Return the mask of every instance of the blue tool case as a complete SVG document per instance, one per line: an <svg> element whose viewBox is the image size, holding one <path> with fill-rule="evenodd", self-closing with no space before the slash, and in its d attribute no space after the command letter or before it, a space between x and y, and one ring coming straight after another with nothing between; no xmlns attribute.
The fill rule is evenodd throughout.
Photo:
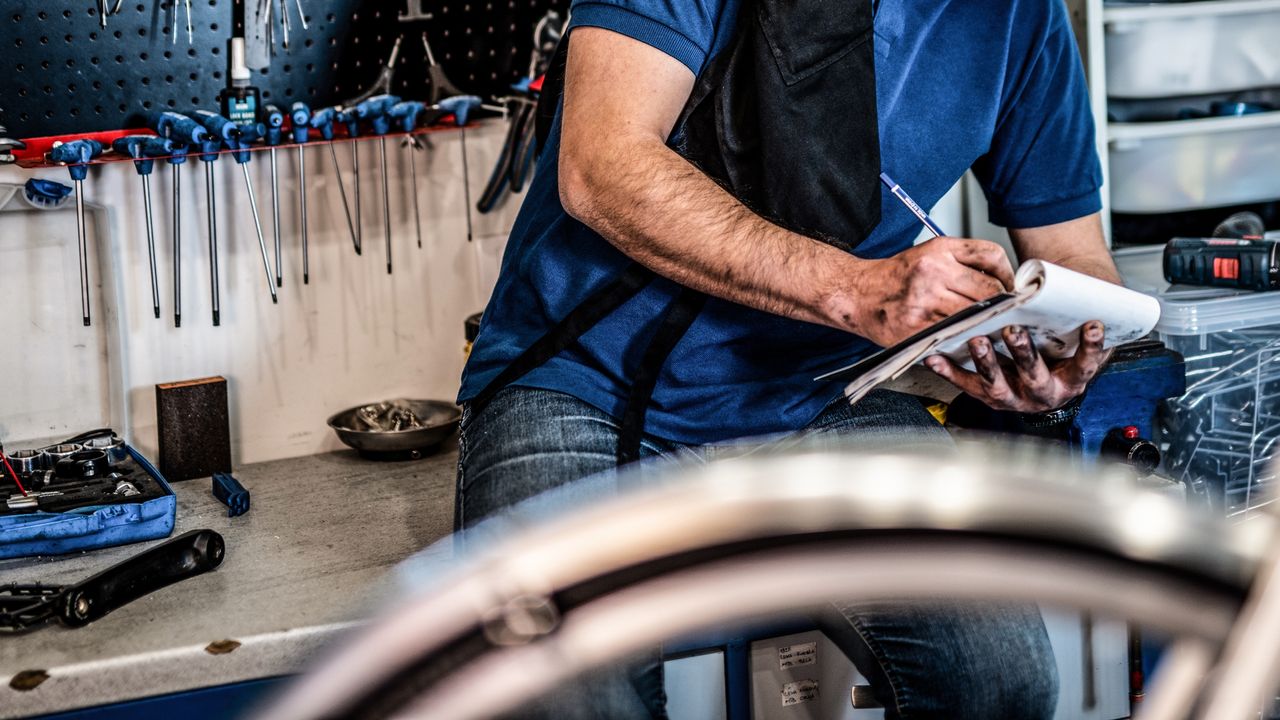
<svg viewBox="0 0 1280 720"><path fill-rule="evenodd" d="M143 455L106 429L79 436L82 442L69 441L39 449L17 451L6 456L7 464L0 466L0 484L0 559L42 555L56 555L165 537L173 531L177 500L168 482ZM16 473L28 494L23 495L13 477Z"/></svg>

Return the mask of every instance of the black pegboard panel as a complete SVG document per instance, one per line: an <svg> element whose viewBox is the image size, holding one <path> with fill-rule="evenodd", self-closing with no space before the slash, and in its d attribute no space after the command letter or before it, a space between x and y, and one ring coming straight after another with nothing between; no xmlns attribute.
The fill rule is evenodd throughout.
<svg viewBox="0 0 1280 720"><path fill-rule="evenodd" d="M95 0L53 4L34 0L8 1L0 13L0 121L15 138L60 135L142 126L141 115L148 110L216 109L218 95L227 84L229 39L238 30L245 10L238 0L190 0L194 42L189 44L186 31L186 0L177 0L178 28L176 43L173 34L174 0L126 0L102 29ZM427 32L435 58L460 90L484 96L502 95L527 70L534 26L549 8L566 15L568 0L404 0L381 2L301 0L310 28L304 32L297 21L295 0L287 0L293 16L288 50L283 49L277 25L275 54L267 67L253 69L253 81L266 101L285 106L299 99L315 106L334 105L359 94L375 81L397 37L404 36L392 92L408 99L424 99L427 89L422 33ZM401 22L404 13L431 15L430 19ZM248 0L251 20L259 0Z"/></svg>

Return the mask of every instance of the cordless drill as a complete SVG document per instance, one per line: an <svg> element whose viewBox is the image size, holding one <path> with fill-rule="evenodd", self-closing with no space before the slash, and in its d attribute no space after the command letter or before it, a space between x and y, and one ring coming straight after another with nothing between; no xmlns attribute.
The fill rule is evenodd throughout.
<svg viewBox="0 0 1280 720"><path fill-rule="evenodd" d="M1263 238L1265 230L1261 218L1251 212L1242 212L1231 216L1216 228L1211 238L1174 238L1165 247L1163 258L1164 275L1169 282L1175 283L1245 289L1261 291L1280 289L1280 242Z"/></svg>

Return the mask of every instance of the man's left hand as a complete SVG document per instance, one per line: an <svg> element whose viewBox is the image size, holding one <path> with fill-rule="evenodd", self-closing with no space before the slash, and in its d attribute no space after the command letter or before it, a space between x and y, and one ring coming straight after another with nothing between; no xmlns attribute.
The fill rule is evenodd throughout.
<svg viewBox="0 0 1280 720"><path fill-rule="evenodd" d="M985 335L972 339L968 343L976 371L967 371L948 358L939 355L926 359L926 365L940 376L994 409L1021 412L1041 412L1058 408L1082 394L1090 381L1102 367L1110 352L1103 349L1104 329L1100 321L1090 321L1082 327L1078 350L1073 357L1047 364L1035 347L1026 329L1018 326L1005 327L1001 335L1012 360L999 355L991 341Z"/></svg>

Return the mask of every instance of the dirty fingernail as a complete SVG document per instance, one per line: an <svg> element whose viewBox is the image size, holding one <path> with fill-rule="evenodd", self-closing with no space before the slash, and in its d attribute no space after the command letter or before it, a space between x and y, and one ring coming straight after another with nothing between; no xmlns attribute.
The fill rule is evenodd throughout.
<svg viewBox="0 0 1280 720"><path fill-rule="evenodd" d="M978 340L975 344L973 351L974 357L986 357L987 349L986 343L982 340Z"/></svg>

